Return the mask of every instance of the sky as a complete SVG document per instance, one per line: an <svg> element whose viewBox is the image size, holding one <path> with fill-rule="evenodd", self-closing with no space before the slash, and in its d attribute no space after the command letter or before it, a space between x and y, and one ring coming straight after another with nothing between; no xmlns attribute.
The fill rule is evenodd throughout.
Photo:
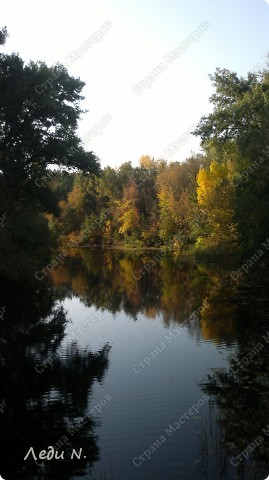
<svg viewBox="0 0 269 480"><path fill-rule="evenodd" d="M156 159L165 158L169 161L183 161L193 153L200 152L199 139L190 134L201 117L211 111L209 98L213 91L209 76L218 67L231 69L241 75L265 67L265 58L269 48L269 0L77 0L73 2L58 0L0 0L2 26L6 25L10 35L4 50L8 53L16 50L25 61L41 60L50 65L60 62L67 66L69 73L85 82L83 108L88 111L80 119L78 133L82 139L86 150L94 151L99 158L103 167L108 165L116 167L129 160L136 166L141 155L149 155Z"/></svg>

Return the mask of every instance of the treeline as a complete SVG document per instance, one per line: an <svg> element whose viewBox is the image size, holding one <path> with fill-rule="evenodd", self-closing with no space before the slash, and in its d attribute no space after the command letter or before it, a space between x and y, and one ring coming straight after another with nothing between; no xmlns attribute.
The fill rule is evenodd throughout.
<svg viewBox="0 0 269 480"><path fill-rule="evenodd" d="M88 178L83 175L73 175L67 187L67 180L62 172L55 174L50 187L55 191L61 191L58 214L48 216L53 234L63 243L108 245L165 246L182 250L197 248L217 251L241 249L245 252L255 251L266 240L269 233L269 219L268 215L269 199L269 73L268 68L258 74L249 73L246 78L239 77L233 72L217 69L216 73L210 77L216 90L210 99L213 106L212 114L202 118L194 133L202 138L203 155L194 155L183 162L168 163L164 160L155 160L149 156L142 156L138 167L132 167L131 163L125 163L118 169L107 167L96 175Z"/></svg>
<svg viewBox="0 0 269 480"><path fill-rule="evenodd" d="M198 206L196 190L196 177L205 160L200 156L194 156L181 163L177 162L168 164L165 160L156 161L148 156L141 156L138 167L133 167L130 162L122 164L119 168L105 167L98 175L90 176L79 174L68 175L62 172L54 172L49 180L50 187L58 202L58 211L47 215L50 227L55 237L64 245L121 245L143 247L150 247L164 245L181 249L194 244L199 235L200 224L203 219L203 210Z"/></svg>
<svg viewBox="0 0 269 480"><path fill-rule="evenodd" d="M91 245L103 245L166 246L181 250L193 248L230 251L239 248L246 252L255 250L265 241L269 233L269 162L269 71L267 67L262 73L250 73L244 78L230 71L218 69L211 78L216 91L209 100L213 105L212 113L202 118L194 133L202 139L203 155L194 155L183 162L168 163L164 160L155 160L147 155L140 157L139 167L134 167L128 162L117 168L106 167L95 176L73 175L67 179L64 173L56 173L51 181L51 189L61 195L58 199L58 213L48 215L51 230L62 244Z"/></svg>
<svg viewBox="0 0 269 480"><path fill-rule="evenodd" d="M98 157L92 152L86 152L77 134L78 121L82 112L81 107L83 82L70 76L65 68L59 64L50 68L43 62L25 64L17 54L8 55L0 53L0 241L4 245L2 259L18 257L18 245L25 247L24 257L40 244L45 251L49 244L49 232L57 245L87 245L153 247L160 246L180 250L200 249L218 251L240 249L246 252L253 252L267 239L269 227L268 209L269 205L269 67L258 73L250 73L244 78L231 71L218 69L211 78L215 91L211 98L212 113L202 118L193 134L201 138L202 154L192 156L184 162L169 163L162 159L156 160L147 155L141 157L137 168L127 161L118 168L106 167L101 169ZM7 36L6 28L0 31L0 45L4 46ZM38 86L45 83L49 86L41 91Z"/></svg>

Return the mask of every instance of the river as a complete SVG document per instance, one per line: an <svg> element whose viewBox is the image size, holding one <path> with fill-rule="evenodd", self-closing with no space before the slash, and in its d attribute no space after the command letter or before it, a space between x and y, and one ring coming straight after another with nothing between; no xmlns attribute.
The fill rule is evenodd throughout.
<svg viewBox="0 0 269 480"><path fill-rule="evenodd" d="M268 474L269 429L267 425L269 404L268 299L265 293L259 295L245 278L235 281L230 261L201 261L188 256L179 258L156 251L142 253L80 249L72 251L53 268L50 276L34 278L18 286L6 285L2 292L1 378L0 423L5 442L0 455L0 473L7 479L99 479L132 480L265 479ZM50 447L65 454L59 459L38 458L39 452ZM9 461L11 449L14 462Z"/></svg>

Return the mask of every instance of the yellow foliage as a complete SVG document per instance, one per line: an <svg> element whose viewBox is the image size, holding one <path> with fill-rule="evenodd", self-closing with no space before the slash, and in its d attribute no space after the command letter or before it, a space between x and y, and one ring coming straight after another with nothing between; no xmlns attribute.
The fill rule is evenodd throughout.
<svg viewBox="0 0 269 480"><path fill-rule="evenodd" d="M115 204L117 211L118 220L120 224L119 233L124 234L137 234L140 228L140 216L139 211L137 205L137 200L138 194L137 187L132 184L125 188L122 201L116 201Z"/></svg>
<svg viewBox="0 0 269 480"><path fill-rule="evenodd" d="M85 197L84 193L80 187L79 185L74 185L73 189L72 190L68 195L68 204L76 210L78 211L82 211L84 206L84 197Z"/></svg>
<svg viewBox="0 0 269 480"><path fill-rule="evenodd" d="M201 169L197 176L197 185L198 183L197 194L198 204L202 207L207 214L208 221L207 228L208 232L203 236L198 238L197 245L210 247L225 246L236 243L237 237L237 229L233 219L234 212L233 205L234 187L232 182L233 174L233 164L229 161L221 164L212 160L209 170Z"/></svg>
<svg viewBox="0 0 269 480"><path fill-rule="evenodd" d="M121 223L121 225L118 232L124 234L132 230L135 230L139 225L139 213L132 200L127 200L122 206L122 210L123 212L119 220Z"/></svg>
<svg viewBox="0 0 269 480"><path fill-rule="evenodd" d="M144 155L140 157L139 162L140 166L148 169L152 168L154 165L154 159L152 158L148 155Z"/></svg>

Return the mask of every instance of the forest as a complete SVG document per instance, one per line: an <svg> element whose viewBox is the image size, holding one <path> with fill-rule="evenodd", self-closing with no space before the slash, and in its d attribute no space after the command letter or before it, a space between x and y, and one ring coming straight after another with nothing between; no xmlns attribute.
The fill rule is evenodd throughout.
<svg viewBox="0 0 269 480"><path fill-rule="evenodd" d="M84 80L71 75L63 64L48 65L42 61L24 61L18 53L6 53L8 29L0 26L0 315L2 330L0 336L0 375L2 390L0 401L0 429L5 440L0 459L0 478L41 479L50 478L149 479L174 478L259 480L268 474L269 344L268 326L269 176L269 59L261 70L242 75L224 68L218 68L209 75L212 86L210 106L191 133L200 140L200 151L181 161L156 158L146 150L135 165L129 160L117 166L102 166L103 159L79 135L80 122L83 118ZM166 445L141 465L133 462L142 457L168 427L184 416L187 421L175 435L168 435ZM37 462L25 457L31 447L36 452L51 448L67 450L62 462ZM202 398L210 399L204 410L186 416ZM83 449L84 456L71 461L69 451ZM120 131L114 140L119 146L122 140ZM17 453L10 463L10 451ZM249 459L243 452L254 453Z"/></svg>
<svg viewBox="0 0 269 480"><path fill-rule="evenodd" d="M84 84L80 79L72 78L61 63L49 68L44 62L31 62L27 64L16 54L0 54L0 101L1 107L0 130L0 173L1 219L0 238L3 245L3 257L18 257L17 245L29 252L38 246L42 252L50 245L55 247L94 246L127 248L163 248L180 252L202 251L207 252L235 252L254 253L267 238L269 222L267 213L269 204L268 176L269 172L269 67L257 73L248 73L246 77L240 77L234 72L218 68L210 77L214 90L210 100L212 112L202 117L193 134L201 139L202 153L194 154L183 162L155 159L148 154L142 155L137 167L127 161L118 167L100 167L100 160L94 152L86 151L77 133L78 122L83 112L80 106ZM4 27L1 32L0 41L3 50L8 34Z"/></svg>

